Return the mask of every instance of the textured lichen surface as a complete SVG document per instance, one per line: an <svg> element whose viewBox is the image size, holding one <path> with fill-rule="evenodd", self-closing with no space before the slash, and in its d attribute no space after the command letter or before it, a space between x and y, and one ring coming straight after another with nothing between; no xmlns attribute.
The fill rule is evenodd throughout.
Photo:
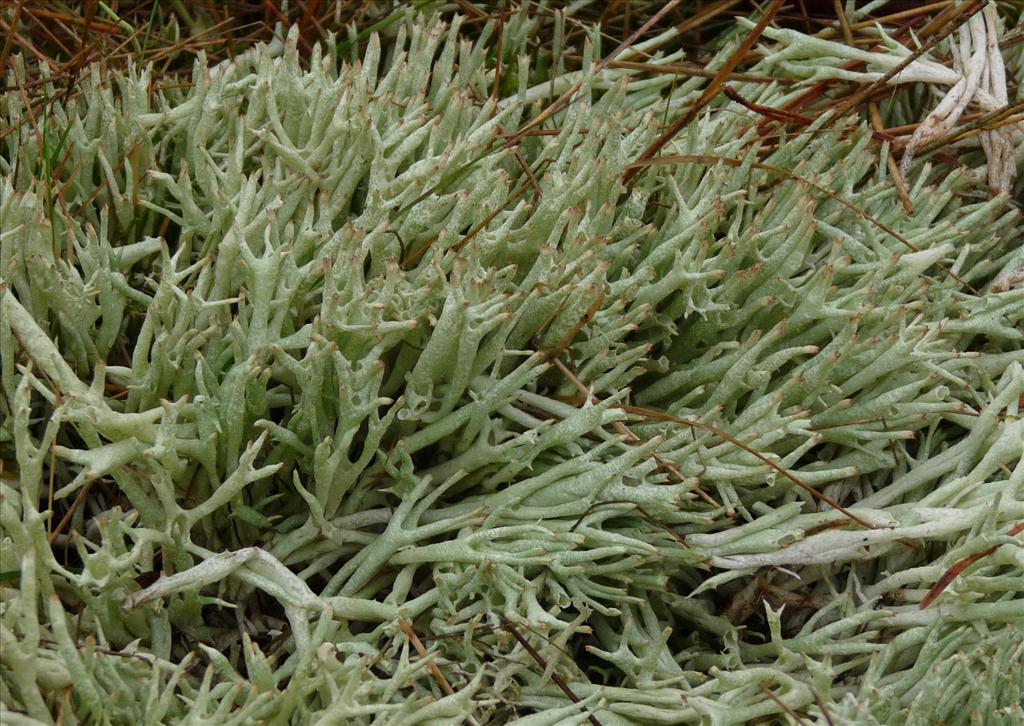
<svg viewBox="0 0 1024 726"><path fill-rule="evenodd" d="M908 213L887 168L888 142L847 117L770 135L753 105L780 107L805 92L816 51L793 30L764 37L766 56L751 72L782 81L731 80L747 106L720 96L661 151L675 160L644 167L624 186L623 171L706 89L708 78L643 75L623 64L585 73L563 70L559 37L549 58L528 57L527 42L540 20L523 12L469 39L429 18L407 20L385 46L374 37L359 60L330 51L301 63L293 39L209 69L200 59L190 84L154 91L149 69L82 78L80 96L29 109L17 91L0 96L0 124L27 129L0 141L0 351L2 358L0 521L0 707L4 723L459 723L600 724L797 722L876 724L1020 724L1024 673L1024 553L1014 527L1024 520L1024 288L990 283L1022 266L1022 219L1011 196L994 195L966 168L984 162L983 148L964 147L959 170L917 158L908 171ZM891 126L919 121L922 91L907 90L882 104ZM578 81L573 101L530 134L514 134ZM718 68L750 30L740 24L722 37ZM1024 44L1005 50L1007 71L1020 81ZM682 54L657 52L653 63L678 63ZM588 43L581 67L603 54Z"/></svg>

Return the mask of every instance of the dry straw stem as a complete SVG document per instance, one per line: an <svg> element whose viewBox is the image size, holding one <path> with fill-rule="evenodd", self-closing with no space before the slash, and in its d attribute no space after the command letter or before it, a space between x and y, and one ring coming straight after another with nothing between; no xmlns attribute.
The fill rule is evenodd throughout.
<svg viewBox="0 0 1024 726"><path fill-rule="evenodd" d="M755 26L712 79L698 100L690 107L688 111L671 124L641 155L626 171L623 177L623 183L628 185L644 166L644 162L653 158L677 134L697 117L704 108L710 104L719 93L731 73L754 46L783 4L784 0L773 0Z"/></svg>

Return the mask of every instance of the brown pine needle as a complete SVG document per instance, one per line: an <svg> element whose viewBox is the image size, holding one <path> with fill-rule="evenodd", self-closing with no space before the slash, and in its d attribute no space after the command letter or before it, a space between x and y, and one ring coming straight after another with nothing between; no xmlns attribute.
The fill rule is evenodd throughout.
<svg viewBox="0 0 1024 726"><path fill-rule="evenodd" d="M399 618L398 621L399 626L419 654L423 659L427 659L429 654L425 647L413 629L403 618ZM435 663L428 661L427 668L433 677L447 695L453 695L455 691Z"/></svg>
<svg viewBox="0 0 1024 726"><path fill-rule="evenodd" d="M922 249L877 218L860 209L833 192L805 178L780 167L759 162L754 162L750 165L754 168L778 174L788 179L802 183L835 201L888 234L914 252L918 252ZM697 155L675 154L634 162L632 166L657 166L690 163L706 164L710 165L721 163L738 168L744 164L742 160L712 155ZM940 262L936 264L941 270L974 295L978 295L978 291Z"/></svg>
<svg viewBox="0 0 1024 726"><path fill-rule="evenodd" d="M728 77L752 48L784 3L784 0L774 0L753 30L730 57L712 80L703 94L686 113L679 117L663 134L644 150L638 160L629 166L622 179L624 185L629 186L631 181L641 170L678 132L691 123L708 104L717 96Z"/></svg>
<svg viewBox="0 0 1024 726"><path fill-rule="evenodd" d="M556 356L552 356L552 362L581 392L586 399L598 401L597 397L592 395L582 381ZM655 451L651 456L663 470L667 471L681 482L685 482L686 478L678 468ZM620 421L612 423L613 428L631 444L639 444L643 441ZM699 485L694 490L704 501L716 508L722 508L722 504L709 495Z"/></svg>
<svg viewBox="0 0 1024 726"><path fill-rule="evenodd" d="M504 616L500 616L503 628L508 631L543 669L547 670L549 664L543 657ZM559 688L573 703L580 704L580 700L558 673L552 670L551 679ZM594 726L601 726L601 723L594 714L588 712L588 721Z"/></svg>
<svg viewBox="0 0 1024 726"><path fill-rule="evenodd" d="M919 605L919 609L925 609L941 595L956 578L972 565L995 552L999 546L993 546L983 551L967 556L956 563L946 571L929 591ZM1014 537L1024 531L1024 522L1014 527L1008 532L1008 536Z"/></svg>
<svg viewBox="0 0 1024 726"><path fill-rule="evenodd" d="M621 405L622 410L651 419L675 423L710 432L747 452L813 496L844 515L851 520L868 529L878 529L875 525L871 524L852 513L830 497L808 485L786 469L748 445L742 442L730 434L712 425L677 417L658 411L641 407Z"/></svg>
<svg viewBox="0 0 1024 726"><path fill-rule="evenodd" d="M888 82L933 48L946 37L951 34L984 6L984 0L971 0L950 13L950 17L939 22L943 13L934 20L941 29L930 37L927 41L875 81L865 86L852 94L834 109L826 123L830 123L842 117L848 112L870 97L878 90L883 88Z"/></svg>
<svg viewBox="0 0 1024 726"><path fill-rule="evenodd" d="M632 34L624 40L609 54L595 65L592 71L595 75L599 73L612 61L619 55L630 47L663 17L671 11L682 0L671 0L653 15L639 28ZM582 78L532 120L524 126L507 142L507 146L512 146L528 131L538 126L563 108L567 106L583 85L584 80ZM775 2L781 4L782 0L775 0Z"/></svg>
<svg viewBox="0 0 1024 726"><path fill-rule="evenodd" d="M890 153L886 157L887 168L893 180L905 211L909 214L913 214L913 208L905 181L894 156ZM854 45L853 33L845 13L842 0L834 0L834 9L845 41L850 47ZM884 125L877 102L873 100L868 105L870 121L875 134L884 134Z"/></svg>
<svg viewBox="0 0 1024 726"><path fill-rule="evenodd" d="M826 708L822 699L818 692L814 690L814 695L815 701L827 723L830 726L834 726L834 721L829 712Z"/></svg>
<svg viewBox="0 0 1024 726"><path fill-rule="evenodd" d="M422 659L426 660L426 666L431 675L440 686L446 695L452 696L456 693L444 675L433 661L428 659L429 654L422 642L409 623L402 618L398 618L398 622L399 626ZM478 721L472 716L465 718L465 723L475 726L479 726Z"/></svg>
<svg viewBox="0 0 1024 726"><path fill-rule="evenodd" d="M808 125L814 121L811 118L797 114L754 103L745 98L736 91L731 86L725 85L722 93L732 100L740 104L749 110L771 119L786 122L801 123L799 124Z"/></svg>
<svg viewBox="0 0 1024 726"><path fill-rule="evenodd" d="M770 689L762 684L761 688L770 698L773 701L801 726L809 726L808 722L798 714L787 704L783 701Z"/></svg>
<svg viewBox="0 0 1024 726"><path fill-rule="evenodd" d="M86 483L78 493L74 501L57 526L48 536L48 544L52 545L56 539L64 530L68 526L77 510L82 504L93 486L98 481L94 479Z"/></svg>
<svg viewBox="0 0 1024 726"><path fill-rule="evenodd" d="M716 73L694 63L659 63L627 61L612 61L606 65L610 68L618 68L642 71L658 75L676 75L688 77L695 77L714 78ZM763 83L788 84L795 82L787 79L775 78L770 76L744 73L731 73L726 80L733 81ZM566 57L575 60L580 60L583 56L573 55L567 55Z"/></svg>

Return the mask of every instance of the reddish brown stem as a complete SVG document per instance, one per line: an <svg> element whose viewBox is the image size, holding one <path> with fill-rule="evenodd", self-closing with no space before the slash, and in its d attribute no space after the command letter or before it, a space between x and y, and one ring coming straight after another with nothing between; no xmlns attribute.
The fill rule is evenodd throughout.
<svg viewBox="0 0 1024 726"><path fill-rule="evenodd" d="M956 563L946 571L929 591L919 605L919 609L925 609L940 596L956 578L972 565L995 552L999 546L994 546L965 557ZM1012 537L1024 532L1024 522L1014 527L1007 533Z"/></svg>

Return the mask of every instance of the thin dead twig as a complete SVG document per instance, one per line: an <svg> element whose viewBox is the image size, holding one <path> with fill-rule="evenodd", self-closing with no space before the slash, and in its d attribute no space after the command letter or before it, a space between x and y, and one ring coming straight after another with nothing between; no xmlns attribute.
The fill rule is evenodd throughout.
<svg viewBox="0 0 1024 726"><path fill-rule="evenodd" d="M774 0L755 27L717 73L701 96L686 113L681 116L657 139L645 149L636 162L628 167L622 179L624 185L629 186L631 182L643 168L642 162L652 159L681 130L692 122L697 116L719 93L728 77L745 56L754 46L783 4L785 0Z"/></svg>
<svg viewBox="0 0 1024 726"><path fill-rule="evenodd" d="M968 556L960 560L952 566L944 573L930 590L920 604L918 609L925 609L941 595L957 577L972 565L984 558L994 554L998 548L998 545ZM1014 537L1024 532L1024 522L1014 527L1006 535Z"/></svg>
<svg viewBox="0 0 1024 726"><path fill-rule="evenodd" d="M882 88L891 80L924 55L957 29L984 6L986 0L970 0L966 4L955 9L948 19L943 19L941 24L928 40L899 63L876 80L860 89L836 107L825 121L826 126L838 119L867 99L876 91ZM945 12L934 18L933 23L938 22ZM921 33L931 29L931 22Z"/></svg>
<svg viewBox="0 0 1024 726"><path fill-rule="evenodd" d="M587 400L598 401L597 397L593 395L574 373L558 358L557 354L550 357L553 363L577 388ZM678 468L655 451L651 456L662 469L668 472L680 481L685 483L687 479ZM642 439L635 434L624 424L620 421L612 422L612 427L632 445L643 443ZM693 490L708 504L716 508L724 506L716 500L699 486Z"/></svg>
<svg viewBox="0 0 1024 726"><path fill-rule="evenodd" d="M502 614L500 617L503 628L507 630L538 664L547 671L548 663L543 657ZM551 679L566 696L574 703L582 705L581 701L559 674L552 670ZM594 726L602 726L596 716L588 710L588 721Z"/></svg>
<svg viewBox="0 0 1024 726"><path fill-rule="evenodd" d="M750 165L754 168L778 174L788 179L802 183L823 194L853 212L858 216L876 226L914 252L920 252L921 248L880 220L855 206L830 190L783 168L759 162L754 162ZM743 166L744 162L737 159L713 155L667 155L636 162L631 166L650 166L689 163L712 164L721 163L735 167ZM936 262L936 266L974 295L980 294L972 286L943 264Z"/></svg>
<svg viewBox="0 0 1024 726"><path fill-rule="evenodd" d="M631 46L664 16L674 8L682 0L671 0L656 13L631 35L620 43L617 47L595 65L592 72L598 74L619 55ZM581 88L584 81L582 78L571 87L533 119L517 131L515 135L506 142L506 146L511 147L526 132L538 126L566 106ZM783 0L775 0L780 5Z"/></svg>

